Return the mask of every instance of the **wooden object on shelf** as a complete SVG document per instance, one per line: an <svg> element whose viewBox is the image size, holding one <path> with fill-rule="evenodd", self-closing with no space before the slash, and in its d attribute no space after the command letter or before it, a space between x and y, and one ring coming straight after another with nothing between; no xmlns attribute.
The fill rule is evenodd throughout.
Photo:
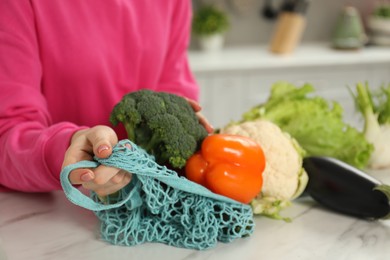
<svg viewBox="0 0 390 260"><path fill-rule="evenodd" d="M306 22L304 17L300 14L295 13L291 12L287 12L280 14L278 19L275 32L271 41L270 47L270 51L274 53L281 54L287 54L292 53L299 42L302 34L304 30Z"/></svg>
<svg viewBox="0 0 390 260"><path fill-rule="evenodd" d="M303 33L306 26L306 20L305 15L308 5L309 0L286 0L285 4L282 8L282 10L278 17L275 30L270 43L270 51L277 54L289 54L293 52L297 45L300 41Z"/></svg>

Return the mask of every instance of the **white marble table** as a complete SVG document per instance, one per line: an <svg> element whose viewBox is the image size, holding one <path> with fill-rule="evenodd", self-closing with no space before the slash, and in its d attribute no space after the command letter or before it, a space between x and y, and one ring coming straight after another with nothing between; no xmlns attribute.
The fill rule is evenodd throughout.
<svg viewBox="0 0 390 260"><path fill-rule="evenodd" d="M144 260L155 259L161 260L192 259L231 260L286 259L290 260L323 259L348 259L358 260L363 259L386 260L390 259L390 220L382 221L369 221L361 220L331 212L321 207L309 198L299 199L289 208L284 211L283 215L291 217L293 221L288 223L263 217L255 217L256 229L251 237L237 240L228 244L219 243L215 248L200 251L177 248L161 244L153 243L132 247L113 246L98 239L98 223L93 213L72 204L65 197L61 191L46 194L0 193L0 260L34 260L91 259L95 260L106 259L112 260L121 259L140 259ZM372 172L375 177L390 185L390 171Z"/></svg>

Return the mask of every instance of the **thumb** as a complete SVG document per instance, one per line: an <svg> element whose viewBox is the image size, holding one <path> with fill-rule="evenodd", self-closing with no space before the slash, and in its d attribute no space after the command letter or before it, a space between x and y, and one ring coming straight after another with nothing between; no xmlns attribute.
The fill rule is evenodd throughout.
<svg viewBox="0 0 390 260"><path fill-rule="evenodd" d="M93 129L87 137L92 145L94 154L95 155L100 158L106 158L111 155L112 151L112 147L117 144L118 140L117 136L115 132L112 128L104 126L98 126Z"/></svg>
<svg viewBox="0 0 390 260"><path fill-rule="evenodd" d="M80 184L93 180L95 177L94 173L92 170L83 168L79 168L81 169L76 169L72 171L69 175L69 181L73 184Z"/></svg>
<svg viewBox="0 0 390 260"><path fill-rule="evenodd" d="M94 153L97 157L102 158L106 158L111 155L112 151L112 145L108 142L106 140L102 140L94 144L93 146Z"/></svg>

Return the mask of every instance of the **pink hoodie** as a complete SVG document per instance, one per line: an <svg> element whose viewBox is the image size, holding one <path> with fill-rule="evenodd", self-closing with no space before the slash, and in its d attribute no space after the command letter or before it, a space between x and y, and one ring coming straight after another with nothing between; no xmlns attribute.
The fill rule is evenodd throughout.
<svg viewBox="0 0 390 260"><path fill-rule="evenodd" d="M64 154L68 146L72 134L82 127L101 124L110 125L108 119L112 108L125 93L144 88L175 93L194 99L198 99L198 87L189 69L186 53L189 42L189 29L191 21L191 0L68 0L64 1L44 0L0 0L0 178L0 186L22 191L47 191L60 189L59 175ZM118 132L120 139L125 137L124 132Z"/></svg>

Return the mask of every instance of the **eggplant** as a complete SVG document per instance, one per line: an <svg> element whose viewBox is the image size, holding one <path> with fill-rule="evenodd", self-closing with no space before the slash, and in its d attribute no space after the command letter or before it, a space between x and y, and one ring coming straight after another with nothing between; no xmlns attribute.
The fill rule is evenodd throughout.
<svg viewBox="0 0 390 260"><path fill-rule="evenodd" d="M311 156L303 159L303 167L308 174L309 180L305 192L319 204L331 210L347 215L365 219L383 219L390 218L390 186L383 184L378 180L366 173L354 167L335 158L318 156Z"/></svg>

